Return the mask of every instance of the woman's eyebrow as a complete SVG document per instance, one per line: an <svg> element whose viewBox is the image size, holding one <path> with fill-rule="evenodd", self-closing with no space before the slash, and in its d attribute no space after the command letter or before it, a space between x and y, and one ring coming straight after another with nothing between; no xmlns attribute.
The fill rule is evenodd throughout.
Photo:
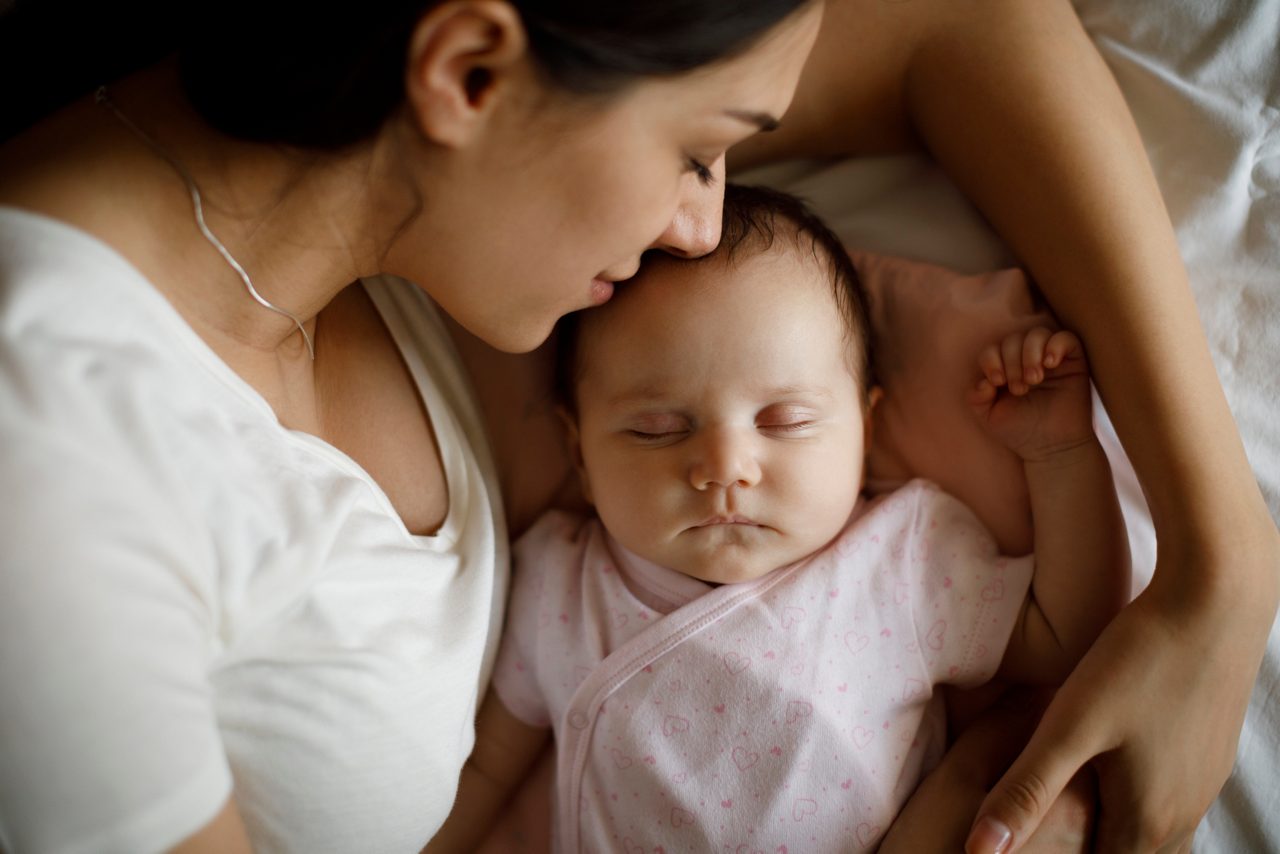
<svg viewBox="0 0 1280 854"><path fill-rule="evenodd" d="M780 125L780 120L770 114L763 112L730 109L723 111L726 115L749 124L755 125L760 132L770 132L776 130Z"/></svg>

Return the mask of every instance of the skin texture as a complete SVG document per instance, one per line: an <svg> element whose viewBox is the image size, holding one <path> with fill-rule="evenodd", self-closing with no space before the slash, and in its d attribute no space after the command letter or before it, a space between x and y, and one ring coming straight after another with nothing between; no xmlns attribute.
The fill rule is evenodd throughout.
<svg viewBox="0 0 1280 854"><path fill-rule="evenodd" d="M1104 851L1182 851L1230 771L1248 699L1279 598L1280 541L1252 474L1212 365L1168 219L1136 129L1115 84L1065 0L1031 4L1008 0L953 4L844 0L832 4L786 130L743 147L741 164L795 155L846 155L924 147L937 158L1029 269L1058 316L1086 342L1096 383L1150 502L1160 546L1154 581L1107 629L1051 703L1028 746L979 811L999 826L980 823L968 850L976 852L1023 846L1070 778L1086 763L1096 772L1101 798L1097 845ZM954 844L956 830L939 826L938 848Z"/></svg>
<svg viewBox="0 0 1280 854"><path fill-rule="evenodd" d="M718 242L724 150L759 129L729 112L783 114L819 25L822 5L812 5L775 28L753 49L734 59L682 76L640 83L614 98L589 102L547 90L535 73L516 11L500 0L460 0L429 11L418 23L406 63L407 102L374 138L335 155L316 155L230 140L211 131L183 102L170 67L160 67L113 86L112 101L191 173L203 193L208 224L249 272L263 296L301 317L317 344L313 362L291 321L260 308L193 225L190 196L176 171L106 111L84 101L43 123L0 149L0 201L62 220L106 241L139 269L218 355L266 400L284 426L312 433L351 456L374 477L413 533L433 531L449 504L431 428L409 374L362 288L347 288L356 277L389 271L419 283L466 329L499 350L527 350L540 344L558 316L599 302L610 290L599 282L631 274L645 249L700 255ZM250 850L233 797L210 823L178 847L185 852ZM708 183L693 165L695 158L712 173Z"/></svg>

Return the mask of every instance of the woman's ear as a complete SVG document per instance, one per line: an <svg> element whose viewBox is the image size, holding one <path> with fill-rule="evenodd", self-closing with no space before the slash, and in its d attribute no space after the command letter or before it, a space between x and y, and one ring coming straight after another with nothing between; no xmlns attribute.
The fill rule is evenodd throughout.
<svg viewBox="0 0 1280 854"><path fill-rule="evenodd" d="M576 417L563 406L556 406L557 414L565 426L566 441L571 463L578 475L583 497L590 504L594 504L588 475L584 463L581 445L581 436Z"/></svg>
<svg viewBox="0 0 1280 854"><path fill-rule="evenodd" d="M411 37L406 74L406 99L416 125L428 140L450 147L464 146L484 123L498 94L527 57L528 44L524 26L514 6L504 0L452 0L429 10L419 21Z"/></svg>

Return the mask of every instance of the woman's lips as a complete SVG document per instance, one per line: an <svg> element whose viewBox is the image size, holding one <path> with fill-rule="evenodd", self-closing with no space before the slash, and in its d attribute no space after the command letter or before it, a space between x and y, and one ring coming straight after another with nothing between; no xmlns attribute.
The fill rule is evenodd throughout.
<svg viewBox="0 0 1280 854"><path fill-rule="evenodd" d="M592 281L590 292L591 305L596 306L604 304L611 298L614 292L614 283L603 279L597 278Z"/></svg>

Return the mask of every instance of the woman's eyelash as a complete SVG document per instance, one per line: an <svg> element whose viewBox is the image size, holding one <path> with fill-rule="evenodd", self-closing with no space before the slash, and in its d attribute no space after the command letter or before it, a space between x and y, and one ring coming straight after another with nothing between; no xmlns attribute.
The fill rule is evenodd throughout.
<svg viewBox="0 0 1280 854"><path fill-rule="evenodd" d="M709 186L715 183L715 177L711 167L691 156L688 160L689 171L693 172L701 183L705 186Z"/></svg>

